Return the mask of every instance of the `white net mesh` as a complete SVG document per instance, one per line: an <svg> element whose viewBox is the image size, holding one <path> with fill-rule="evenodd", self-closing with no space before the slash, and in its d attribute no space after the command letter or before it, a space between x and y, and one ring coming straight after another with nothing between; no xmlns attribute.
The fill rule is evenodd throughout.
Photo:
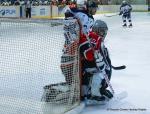
<svg viewBox="0 0 150 114"><path fill-rule="evenodd" d="M65 40L63 27L64 21L60 20L30 20L8 19L0 19L0 113L3 114L62 114L66 112L79 105L80 101L80 93L79 70L79 59L78 48L79 28L80 27L76 26L76 38L68 44L65 44ZM66 47L64 52L64 46Z"/></svg>

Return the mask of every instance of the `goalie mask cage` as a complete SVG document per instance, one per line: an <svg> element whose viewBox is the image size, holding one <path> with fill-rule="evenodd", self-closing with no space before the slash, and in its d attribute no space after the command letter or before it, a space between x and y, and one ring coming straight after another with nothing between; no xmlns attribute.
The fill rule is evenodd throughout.
<svg viewBox="0 0 150 114"><path fill-rule="evenodd" d="M78 48L79 38L79 27L75 19L67 23L63 20L37 20L5 19L1 18L0 21L0 113L3 114L67 114L79 113L83 109L84 105L80 102L80 98L79 59L79 52ZM69 31L70 22L77 24L72 26L74 26L74 33L72 34L74 38L68 42L66 41L64 33L64 25Z"/></svg>

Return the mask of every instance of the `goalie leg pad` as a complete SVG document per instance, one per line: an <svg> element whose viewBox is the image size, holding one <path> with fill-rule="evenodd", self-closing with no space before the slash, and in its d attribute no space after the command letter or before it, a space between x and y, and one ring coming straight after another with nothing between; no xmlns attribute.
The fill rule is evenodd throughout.
<svg viewBox="0 0 150 114"><path fill-rule="evenodd" d="M95 73L93 76L91 86L91 94L95 96L101 96L99 89L101 88L101 83L104 78L102 73Z"/></svg>

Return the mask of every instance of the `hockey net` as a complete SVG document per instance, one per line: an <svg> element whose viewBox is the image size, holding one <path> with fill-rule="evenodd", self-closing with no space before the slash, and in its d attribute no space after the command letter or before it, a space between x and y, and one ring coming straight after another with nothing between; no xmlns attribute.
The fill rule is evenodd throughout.
<svg viewBox="0 0 150 114"><path fill-rule="evenodd" d="M77 111L81 110L83 106L80 102L80 91L79 52L78 48L79 38L79 28L78 24L75 19L68 22L61 20L31 20L9 19L2 19L1 17L0 22L0 84L0 113L5 114L62 114L71 112L74 109L78 108ZM69 37L65 35L68 35L73 35L71 39L66 39ZM73 29L71 34L70 33L70 27ZM64 28L67 31L64 36Z"/></svg>

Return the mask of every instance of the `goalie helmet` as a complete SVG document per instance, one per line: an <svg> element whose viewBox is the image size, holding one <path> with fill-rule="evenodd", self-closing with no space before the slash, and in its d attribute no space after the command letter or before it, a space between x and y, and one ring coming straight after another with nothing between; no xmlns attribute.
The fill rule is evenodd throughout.
<svg viewBox="0 0 150 114"><path fill-rule="evenodd" d="M96 20L92 28L92 31L96 33L104 38L105 38L107 34L108 28L107 24L103 21L101 20Z"/></svg>

